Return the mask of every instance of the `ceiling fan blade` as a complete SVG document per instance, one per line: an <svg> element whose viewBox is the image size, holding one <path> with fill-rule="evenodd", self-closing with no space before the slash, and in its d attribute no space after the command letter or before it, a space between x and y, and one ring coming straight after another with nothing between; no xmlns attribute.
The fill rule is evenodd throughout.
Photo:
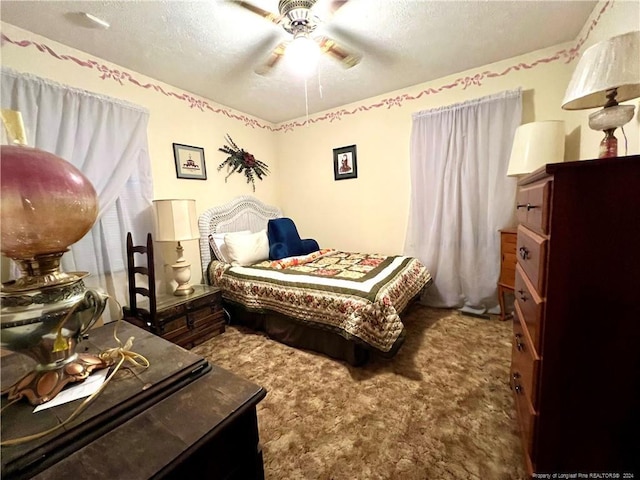
<svg viewBox="0 0 640 480"><path fill-rule="evenodd" d="M358 51L366 53L368 60L373 59L378 62L385 65L393 64L397 59L392 50L388 48L381 42L377 41L373 35L369 39L367 36L358 33L351 29L342 27L338 24L334 23L328 26L327 33L340 39Z"/></svg>
<svg viewBox="0 0 640 480"><path fill-rule="evenodd" d="M254 5L249 2L247 2L240 0L233 0L233 4L234 3L276 24L278 24L282 18L282 16L265 10Z"/></svg>
<svg viewBox="0 0 640 480"><path fill-rule="evenodd" d="M349 2L349 0L330 0L329 3L329 9L332 14Z"/></svg>
<svg viewBox="0 0 640 480"><path fill-rule="evenodd" d="M271 72L272 69L274 68L284 55L286 48L288 42L283 42L278 45L274 49L265 63L256 68L255 73L261 75L265 75Z"/></svg>
<svg viewBox="0 0 640 480"><path fill-rule="evenodd" d="M352 68L360 62L362 57L340 45L334 40L327 37L320 37L316 39L323 53L326 53L332 56L336 59L346 68Z"/></svg>
<svg viewBox="0 0 640 480"><path fill-rule="evenodd" d="M273 50L274 46L281 40L280 33L275 29L268 29L272 31L266 34L263 39L259 39L236 57L232 66L224 72L224 76L225 80L235 82L244 77L255 70L256 59L264 59Z"/></svg>
<svg viewBox="0 0 640 480"><path fill-rule="evenodd" d="M315 14L322 19L327 20L331 19L336 13L340 9L350 1L348 0L317 0L317 2L313 4L313 9Z"/></svg>

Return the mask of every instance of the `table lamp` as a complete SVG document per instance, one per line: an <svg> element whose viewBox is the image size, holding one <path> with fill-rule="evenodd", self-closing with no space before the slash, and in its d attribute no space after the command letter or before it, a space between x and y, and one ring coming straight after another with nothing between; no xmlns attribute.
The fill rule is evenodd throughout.
<svg viewBox="0 0 640 480"><path fill-rule="evenodd" d="M604 131L605 136L600 145L599 158L617 157L617 140L614 134L615 129L628 123L634 117L634 105L621 105L617 103L640 97L640 31L634 31L604 40L585 50L577 65L564 97L562 108L569 110L587 109L599 107L605 107L589 115L589 125L591 129Z"/></svg>
<svg viewBox="0 0 640 480"><path fill-rule="evenodd" d="M177 297L187 295L195 291L189 282L191 277L190 265L183 256L183 248L180 242L199 238L195 204L195 200L181 199L170 199L166 200L154 200L157 235L155 239L160 242L177 242L177 261L172 266L174 279L178 284L174 292Z"/></svg>
<svg viewBox="0 0 640 480"><path fill-rule="evenodd" d="M541 121L524 124L518 127L515 134L507 174L509 176L516 176L530 173L548 163L564 162L565 137L564 121Z"/></svg>
<svg viewBox="0 0 640 480"><path fill-rule="evenodd" d="M89 272L64 272L59 262L69 246L80 240L92 227L98 215L98 198L94 187L86 176L72 164L52 153L27 146L24 126L20 112L2 109L1 116L13 145L0 145L0 195L1 253L16 262L20 270L20 277L2 284L0 295L0 347L26 355L37 362L34 368L6 391L9 401L25 397L34 406L53 399L67 384L85 380L93 370L108 367L107 362L97 356L76 352L76 346L100 317L106 305L107 295L99 289L87 288L82 280Z"/></svg>

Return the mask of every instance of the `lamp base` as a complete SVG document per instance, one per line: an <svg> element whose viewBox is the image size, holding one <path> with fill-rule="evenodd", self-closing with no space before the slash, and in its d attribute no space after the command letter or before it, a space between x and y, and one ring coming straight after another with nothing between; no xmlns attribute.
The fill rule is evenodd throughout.
<svg viewBox="0 0 640 480"><path fill-rule="evenodd" d="M615 129L606 129L605 132L605 138L601 141L600 146L599 154L598 158L608 158L617 157L618 148L618 144L617 139L614 135Z"/></svg>
<svg viewBox="0 0 640 480"><path fill-rule="evenodd" d="M36 369L28 373L17 382L2 393L7 394L9 400L19 399L25 396L32 405L37 406L52 399L69 383L84 381L92 371L105 368L109 366L106 362L97 356L88 354L77 354L75 359L56 368L50 369Z"/></svg>
<svg viewBox="0 0 640 480"><path fill-rule="evenodd" d="M589 127L594 130L605 131L605 137L600 144L599 158L608 158L617 157L617 140L614 134L615 129L623 126L633 119L635 106L631 105L618 105L615 99L615 92L612 92L610 100L611 104L607 103L603 109L596 111L589 115Z"/></svg>
<svg viewBox="0 0 640 480"><path fill-rule="evenodd" d="M191 276L190 268L190 264L184 261L179 261L178 263L171 265L173 272L174 279L178 285L174 291L173 294L177 296L185 296L190 294L194 292L194 288L189 283Z"/></svg>
<svg viewBox="0 0 640 480"><path fill-rule="evenodd" d="M189 295L194 292L194 288L189 284L185 285L179 285L173 293L173 295L178 296L185 296Z"/></svg>

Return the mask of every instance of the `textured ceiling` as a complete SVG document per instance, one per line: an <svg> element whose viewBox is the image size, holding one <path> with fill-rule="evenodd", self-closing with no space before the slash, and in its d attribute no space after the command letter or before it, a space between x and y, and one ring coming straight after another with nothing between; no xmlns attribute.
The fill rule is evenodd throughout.
<svg viewBox="0 0 640 480"><path fill-rule="evenodd" d="M437 1L415 0L350 0L331 17L324 14L327 0L319 0L313 10L327 19L315 32L330 37L363 55L361 64L346 70L333 58L322 56L317 74L307 81L308 95L305 102L305 82L293 75L283 60L268 76L259 76L253 71L265 61L274 47L290 36L280 27L227 0L187 1L20 1L1 0L0 18L6 22L254 116L277 123L314 113L575 39L595 5L596 1ZM112 25L106 30L90 28L81 23L78 12L88 12ZM261 8L277 13L278 0L246 0Z"/></svg>

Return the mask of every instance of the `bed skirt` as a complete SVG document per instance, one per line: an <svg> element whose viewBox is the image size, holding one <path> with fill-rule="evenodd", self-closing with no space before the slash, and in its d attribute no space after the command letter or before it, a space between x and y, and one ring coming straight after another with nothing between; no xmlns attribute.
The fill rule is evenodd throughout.
<svg viewBox="0 0 640 480"><path fill-rule="evenodd" d="M250 311L235 303L223 301L224 308L228 312L231 324L245 326L253 330L265 332L272 339L292 347L308 350L324 354L332 358L344 361L353 366L362 366L369 361L371 354L371 349L365 345L345 338L338 333L302 323L277 312L260 312ZM404 341L404 333L391 351L383 357L391 357L395 355ZM403 313L420 297L419 293L408 304ZM383 356L377 352L376 355Z"/></svg>
<svg viewBox="0 0 640 480"><path fill-rule="evenodd" d="M224 308L229 312L231 324L242 325L257 331L263 331L272 339L292 347L318 352L339 360L343 360L354 366L364 365L369 359L370 351L362 346L344 338L338 334L333 332L316 328L296 322L281 314L273 312L251 312L236 304L225 303Z"/></svg>

